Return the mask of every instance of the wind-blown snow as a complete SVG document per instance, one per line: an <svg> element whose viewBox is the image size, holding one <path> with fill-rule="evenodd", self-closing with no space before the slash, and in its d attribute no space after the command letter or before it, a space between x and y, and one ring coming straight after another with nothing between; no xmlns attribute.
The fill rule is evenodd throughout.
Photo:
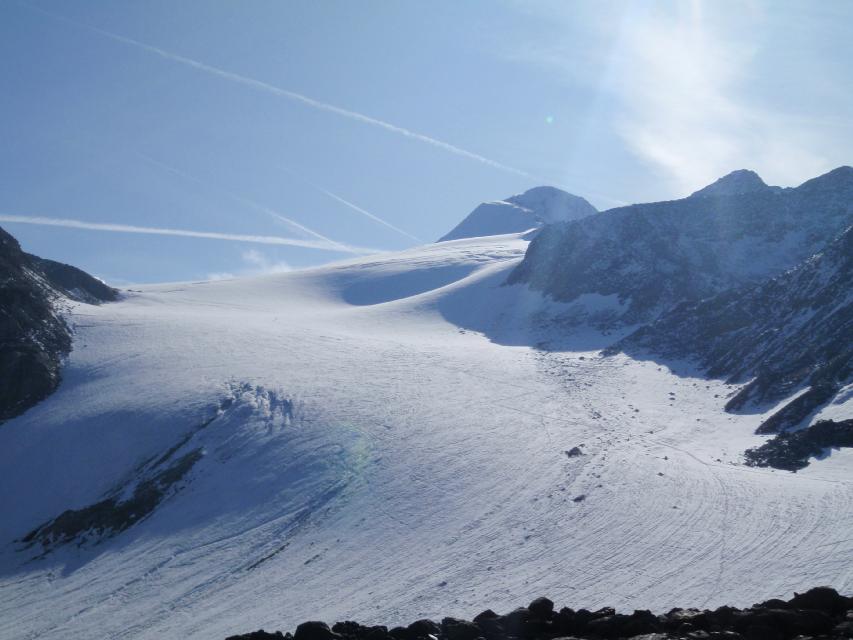
<svg viewBox="0 0 853 640"><path fill-rule="evenodd" d="M238 280L149 286L112 305L75 307L76 339L62 385L51 398L0 428L0 541L0 638L215 638L259 628L289 628L306 619L394 623L447 615L469 616L482 609L506 610L543 593L569 606L669 609L674 606L740 605L821 583L849 592L853 584L851 451L840 451L796 474L744 467L740 454L764 439L752 434L762 415L728 415L721 409L736 387L692 376L691 369L596 355L611 337L591 333L564 340L548 319L569 309L519 285L501 286L528 244L519 235L453 241L306 271ZM59 548L42 558L17 540L67 509L80 509L133 482L136 468L177 445L204 455L147 519L113 537ZM580 301L587 313L618 312L623 302L595 295ZM564 451L579 445L584 455L569 458ZM561 350L533 347L557 340Z"/></svg>

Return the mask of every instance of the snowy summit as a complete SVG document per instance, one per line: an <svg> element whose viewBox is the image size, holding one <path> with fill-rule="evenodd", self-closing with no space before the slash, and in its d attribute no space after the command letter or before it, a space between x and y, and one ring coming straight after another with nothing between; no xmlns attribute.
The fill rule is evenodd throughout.
<svg viewBox="0 0 853 640"><path fill-rule="evenodd" d="M515 233L536 229L548 224L578 219L597 213L596 209L586 199L549 186L540 186L499 201L482 203L451 231L438 240L441 241Z"/></svg>

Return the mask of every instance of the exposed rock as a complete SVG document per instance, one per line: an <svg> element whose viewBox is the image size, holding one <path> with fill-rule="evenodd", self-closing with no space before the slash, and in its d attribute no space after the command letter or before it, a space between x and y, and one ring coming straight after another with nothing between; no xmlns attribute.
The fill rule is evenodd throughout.
<svg viewBox="0 0 853 640"><path fill-rule="evenodd" d="M437 637L441 632L441 627L434 621L427 619L421 619L409 625L408 630L411 638L426 638L431 635L436 636Z"/></svg>
<svg viewBox="0 0 853 640"><path fill-rule="evenodd" d="M728 411L749 410L751 406L776 403L806 386L805 391L786 404L759 427L759 433L777 433L797 426L835 396L853 375L853 227L849 227L819 253L810 257L795 268L754 287L731 290L693 304L684 304L665 314L655 322L640 329L607 352L623 351L635 357L693 359L712 377L723 377L733 384L752 378L726 405Z"/></svg>
<svg viewBox="0 0 853 640"><path fill-rule="evenodd" d="M0 423L20 414L52 393L59 384L61 362L71 348L71 331L57 309L57 302L64 298L90 303L114 300L118 292L78 269L24 253L18 243L10 234L0 228Z"/></svg>
<svg viewBox="0 0 853 640"><path fill-rule="evenodd" d="M603 638L614 638L631 637L642 634L652 633L660 630L661 626L656 616L648 611L637 611L632 615L612 614L589 621L584 630L587 634Z"/></svg>
<svg viewBox="0 0 853 640"><path fill-rule="evenodd" d="M442 637L448 640L475 640L482 635L479 628L475 623L450 617L442 619L441 626Z"/></svg>
<svg viewBox="0 0 853 640"><path fill-rule="evenodd" d="M500 617L499 615L490 609L487 609L474 617L474 622L480 622L486 620L493 620Z"/></svg>
<svg viewBox="0 0 853 640"><path fill-rule="evenodd" d="M771 467L792 471L796 471L808 466L810 457L821 455L828 448L853 447L853 419L838 422L830 421L821 421L803 430L779 434L759 447L747 450L745 454L749 466Z"/></svg>
<svg viewBox="0 0 853 640"><path fill-rule="evenodd" d="M294 640L336 640L342 637L332 631L326 623L319 621L309 621L303 623L298 626L294 634Z"/></svg>
<svg viewBox="0 0 853 640"><path fill-rule="evenodd" d="M226 640L282 640L286 637L279 631L270 634L262 629L257 631L245 634L229 636Z"/></svg>
<svg viewBox="0 0 853 640"><path fill-rule="evenodd" d="M68 297L74 300L91 304L98 304L117 300L119 296L118 291L100 280L73 266L47 259L37 257L31 254L26 254L28 259L35 265L38 270L54 288L61 291Z"/></svg>
<svg viewBox="0 0 853 640"><path fill-rule="evenodd" d="M430 620L419 620L406 627L396 627L389 632L386 627L367 627L354 622L337 623L331 630L324 623L311 622L300 624L292 640L384 640L434 637L438 640L475 640L481 637L491 640L621 640L627 638L642 640L825 640L853 637L853 598L841 596L831 587L817 587L788 600L772 599L743 610L723 605L714 611L677 608L659 616L643 609L622 615L610 607L593 611L564 608L555 614L553 602L546 598L536 598L528 608L520 608L501 616L490 610L483 611L471 622L455 618L444 618L440 626ZM259 631L241 636L232 636L226 640L263 640L289 637Z"/></svg>
<svg viewBox="0 0 853 640"><path fill-rule="evenodd" d="M829 587L815 587L801 594L796 593L789 603L790 607L796 609L808 609L822 611L828 614L833 615L839 614L853 607L853 599L842 596L834 589Z"/></svg>
<svg viewBox="0 0 853 640"><path fill-rule="evenodd" d="M853 638L853 619L849 619L851 620L846 620L840 623L833 628L833 634L838 637L845 638Z"/></svg>
<svg viewBox="0 0 853 640"><path fill-rule="evenodd" d="M554 610L554 602L545 597L539 597L532 601L528 606L528 610L532 618L544 620L549 620L552 618Z"/></svg>
<svg viewBox="0 0 853 640"><path fill-rule="evenodd" d="M202 456L201 450L195 449L173 461L168 460L154 468L148 475L143 477L133 489L131 497L123 500L124 487L111 493L109 497L84 508L67 510L52 520L29 532L21 541L28 546L39 543L45 553L57 546L73 541L81 545L91 538L95 541L118 534L144 519L162 502Z"/></svg>

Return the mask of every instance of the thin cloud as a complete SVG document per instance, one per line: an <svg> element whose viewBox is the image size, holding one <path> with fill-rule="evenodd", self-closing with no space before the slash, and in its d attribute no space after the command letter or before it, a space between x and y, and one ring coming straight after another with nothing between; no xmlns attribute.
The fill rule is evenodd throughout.
<svg viewBox="0 0 853 640"><path fill-rule="evenodd" d="M289 263L279 260L272 260L264 253L255 249L249 249L242 254L242 258L245 263L249 265L248 274L253 275L262 275L283 273L293 271Z"/></svg>
<svg viewBox="0 0 853 640"><path fill-rule="evenodd" d="M316 190L344 205L349 208L394 231L420 243L424 242L421 239L362 208L334 193L298 175L286 167L282 167L282 169Z"/></svg>
<svg viewBox="0 0 853 640"><path fill-rule="evenodd" d="M267 255L255 249L249 249L242 254L242 260L247 266L237 272L215 272L207 274L207 280L229 280L239 277L271 275L285 273L292 271L292 267L286 262L282 261L274 261L269 259Z"/></svg>
<svg viewBox="0 0 853 640"><path fill-rule="evenodd" d="M140 152L135 152L138 156L157 167L187 180L222 193L231 199L288 225L307 235L340 247L345 251L344 245L321 234L271 208L221 187L213 185L199 178Z"/></svg>
<svg viewBox="0 0 853 640"><path fill-rule="evenodd" d="M504 164L438 139L363 114L314 99L302 94L278 87L274 85L232 72L147 44L143 42L74 20L22 2L25 7L54 19L73 25L121 43L135 47L202 72L301 103L313 108L366 124L371 125L402 136L419 141L459 156L467 158L497 169L533 180L541 180L527 172Z"/></svg>
<svg viewBox="0 0 853 640"><path fill-rule="evenodd" d="M695 2L681 5L676 12L634 16L622 34L620 64L616 65L613 89L624 110L615 125L628 145L637 155L669 175L682 192L687 193L734 169L751 168L768 173L765 177L794 184L805 175L813 175L828 168L826 158L812 150L816 147L812 129L796 126L776 104L770 109L762 107L749 92L753 77L761 75L756 62L757 49L753 30L744 35L721 27L718 21L704 11L713 5Z"/></svg>
<svg viewBox="0 0 853 640"><path fill-rule="evenodd" d="M313 249L354 254L367 254L379 252L378 250L332 242L261 235L249 235L154 227L107 223L95 223L72 219L32 216L6 215L0 213L0 222L62 227L69 228L110 232L173 236L274 245L294 246Z"/></svg>

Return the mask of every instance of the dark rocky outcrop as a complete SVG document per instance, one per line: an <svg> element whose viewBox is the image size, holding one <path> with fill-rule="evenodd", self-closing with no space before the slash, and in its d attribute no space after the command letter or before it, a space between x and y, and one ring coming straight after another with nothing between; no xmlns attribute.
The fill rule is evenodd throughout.
<svg viewBox="0 0 853 640"><path fill-rule="evenodd" d="M337 633L332 631L326 623L319 621L309 621L303 623L298 626L294 634L294 640L337 640L342 637Z"/></svg>
<svg viewBox="0 0 853 640"><path fill-rule="evenodd" d="M70 299L91 304L99 304L105 302L116 301L119 297L119 292L98 279L73 266L39 257L30 254L26 254L29 260L52 286Z"/></svg>
<svg viewBox="0 0 853 640"><path fill-rule="evenodd" d="M470 621L444 617L440 625L426 619L405 627L367 627L354 622L338 623L331 628L320 622L304 623L298 627L295 636L260 632L231 636L226 640L264 640L276 638L299 640L532 640L616 640L628 638L639 640L821 640L853 638L853 597L844 597L830 587L816 587L787 601L774 599L742 609L725 606L713 610L675 609L657 615L645 609L628 614L615 612L611 607L593 611L563 608L556 612L553 602L546 598L538 598L525 607L501 616L487 609Z"/></svg>
<svg viewBox="0 0 853 640"><path fill-rule="evenodd" d="M190 473L204 457L205 446L201 438L204 431L219 420L226 419L235 407L235 395L222 398L217 406L211 407L208 417L193 425L167 450L144 461L126 478L95 502L75 509L69 509L31 530L18 541L24 549L34 549L37 556L43 556L63 545L73 544L77 546L94 545L123 532L146 519L166 500L184 488L190 480ZM278 400L274 395L269 398L271 406L281 406L284 412L290 412L293 404L287 399ZM250 384L232 384L232 394L240 394L254 389Z"/></svg>
<svg viewBox="0 0 853 640"><path fill-rule="evenodd" d="M59 383L61 360L71 349L71 331L57 310L56 303L63 298L93 304L117 299L117 291L76 268L56 262L35 257L22 251L20 245L10 234L0 228L0 423L20 414L50 394Z"/></svg>
<svg viewBox="0 0 853 640"><path fill-rule="evenodd" d="M785 470L796 471L809 465L809 458L820 456L830 448L853 447L853 419L836 422L829 420L820 421L810 427L798 431L778 434L761 446L747 450L745 455L747 464L751 466L772 467Z"/></svg>
<svg viewBox="0 0 853 640"><path fill-rule="evenodd" d="M66 510L57 517L29 532L21 541L28 547L38 543L45 554L56 547L73 541L79 546L91 542L97 542L106 537L114 536L146 518L176 487L203 455L201 449L195 449L173 460L167 459L157 463L142 476L133 488L129 498L121 497L130 488L124 486L97 503L78 509Z"/></svg>

